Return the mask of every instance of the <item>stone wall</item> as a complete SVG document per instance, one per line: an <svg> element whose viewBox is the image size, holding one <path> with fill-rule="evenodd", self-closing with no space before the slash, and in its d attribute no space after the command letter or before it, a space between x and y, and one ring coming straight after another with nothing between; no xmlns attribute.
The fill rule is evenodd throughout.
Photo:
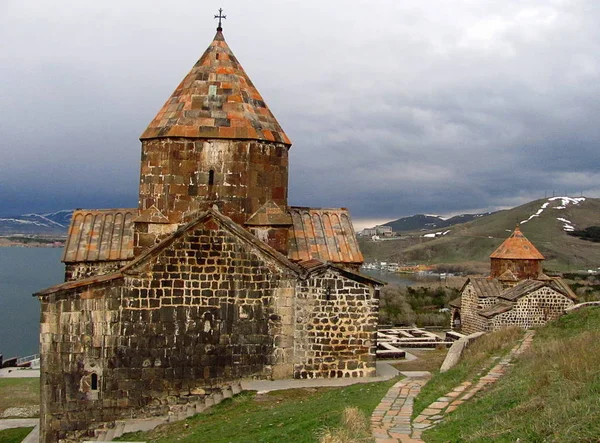
<svg viewBox="0 0 600 443"><path fill-rule="evenodd" d="M497 330L507 326L515 325L526 329L537 326L544 325L549 321L559 317L563 314L566 309L574 305L572 300L560 293L548 287L543 287L518 299L511 310L497 315L491 319L492 326L492 330Z"/></svg>
<svg viewBox="0 0 600 443"><path fill-rule="evenodd" d="M96 424L117 419L167 414L173 407L197 401L232 380L250 376L270 377L276 367L285 369L292 352L284 350L292 344L289 302L293 297L296 276L272 259L267 259L251 246L210 220L181 237L118 280L60 292L41 298L42 306L41 336L42 348L42 434L45 442L91 437ZM275 352L280 344L283 350Z"/></svg>
<svg viewBox="0 0 600 443"><path fill-rule="evenodd" d="M490 277L496 278L502 275L506 270L510 270L519 280L531 278L532 279L536 279L542 272L542 260L514 259L505 259L491 258L491 266Z"/></svg>
<svg viewBox="0 0 600 443"><path fill-rule="evenodd" d="M496 301L496 297L479 298L472 284L468 283L461 294L462 299L460 312L462 324L461 332L466 335L481 331L487 331L489 328L489 321L485 318L479 315L477 312L493 305Z"/></svg>
<svg viewBox="0 0 600 443"><path fill-rule="evenodd" d="M96 262L89 262L67 263L65 265L65 281L73 281L83 279L90 277L110 274L118 271L122 267L126 265L130 261L98 261Z"/></svg>
<svg viewBox="0 0 600 443"><path fill-rule="evenodd" d="M180 223L185 215L198 210L206 210L216 203L221 212L240 225L270 199L281 207L287 207L288 165L288 148L280 143L245 141L212 140L206 141L175 138L143 140L142 149L139 210L144 210L154 205L174 223Z"/></svg>
<svg viewBox="0 0 600 443"><path fill-rule="evenodd" d="M79 292L71 291L54 294L41 298L41 326L40 330L41 368L40 388L41 392L41 441L53 443L70 435L79 436L94 436L84 431L90 423L109 420L119 413L119 398L102 396L107 384L106 370L120 339L119 316L120 286L121 281L105 283ZM92 387L92 377L95 373L96 383Z"/></svg>
<svg viewBox="0 0 600 443"><path fill-rule="evenodd" d="M375 376L376 333L378 308L379 301L375 295L375 290L373 286L354 281L344 276L338 271L330 269L324 274L312 277L299 283L296 290L295 313L296 321L294 349L294 378Z"/></svg>

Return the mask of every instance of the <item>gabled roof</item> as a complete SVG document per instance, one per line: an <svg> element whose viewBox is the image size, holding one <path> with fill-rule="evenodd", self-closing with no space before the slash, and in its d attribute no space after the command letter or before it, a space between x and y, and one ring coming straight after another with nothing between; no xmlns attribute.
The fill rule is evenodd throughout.
<svg viewBox="0 0 600 443"><path fill-rule="evenodd" d="M123 278L123 274L120 272L114 272L114 273L97 276L94 276L79 280L70 281L55 285L33 294L35 296L44 296L61 291L80 288L92 285L100 284Z"/></svg>
<svg viewBox="0 0 600 443"><path fill-rule="evenodd" d="M149 261L187 232L193 229L198 225L211 219L215 221L238 237L255 247L268 257L294 273L300 278L306 278L314 272L321 272L331 267L353 280L369 284L384 285L385 283L363 274L339 267L331 263L324 263L318 260L309 260L300 264L292 262L286 257L215 209L211 209L199 214L194 220L182 226L155 246L147 250L138 257L114 273L100 276L95 276L80 280L62 283L33 294L38 296L50 294L65 290L76 289L99 284L122 278L126 275L137 273Z"/></svg>
<svg viewBox="0 0 600 443"><path fill-rule="evenodd" d="M461 294L467 284L471 283L477 295L482 298L495 297L499 296L503 289L502 285L498 280L489 278L479 278L473 277L468 279L461 290Z"/></svg>
<svg viewBox="0 0 600 443"><path fill-rule="evenodd" d="M450 301L449 304L451 307L460 309L462 305L462 296L460 296Z"/></svg>
<svg viewBox="0 0 600 443"><path fill-rule="evenodd" d="M510 311L513 307L513 304L509 302L500 302L488 308L478 312L478 314L486 318L490 318L502 313Z"/></svg>
<svg viewBox="0 0 600 443"><path fill-rule="evenodd" d="M325 272L328 269L333 269L352 280L368 284L373 284L377 286L385 286L387 283L364 274L330 263L325 263L319 260L311 259L312 260L299 261L297 264L308 272L308 276Z"/></svg>
<svg viewBox="0 0 600 443"><path fill-rule="evenodd" d="M119 271L124 273L133 272L141 265L164 249L171 245L176 240L195 227L211 218L217 221L220 225L224 227L235 235L262 251L264 254L277 262L281 265L299 274L303 274L303 269L296 264L292 262L285 256L249 232L215 209L210 209L200 213L190 222L182 226L164 239L157 245L147 250L134 260Z"/></svg>
<svg viewBox="0 0 600 443"><path fill-rule="evenodd" d="M288 255L291 260L298 261L316 259L326 262L361 264L364 260L359 248L348 210L344 208L332 209L309 208L303 207L289 207L288 210L292 217L293 225L290 230Z"/></svg>
<svg viewBox="0 0 600 443"><path fill-rule="evenodd" d="M137 209L109 209L105 210L76 210L73 214L63 255L62 261L66 263L108 261L129 260L133 258L133 219L137 214Z"/></svg>
<svg viewBox="0 0 600 443"><path fill-rule="evenodd" d="M140 140L158 138L173 137L212 138L270 141L283 143L289 146L291 142L267 106L262 97L251 81L225 41L222 32L218 31L209 47L176 89L141 136Z"/></svg>
<svg viewBox="0 0 600 443"><path fill-rule="evenodd" d="M523 235L518 226L517 226L511 236L502 243L490 256L491 259L513 259L536 260L543 260L544 257L527 238Z"/></svg>
<svg viewBox="0 0 600 443"><path fill-rule="evenodd" d="M559 278L552 278L549 280L524 280L515 286L505 291L498 297L510 301L515 301L527 294L536 290L542 287L547 286L573 300L577 299L576 295L573 292L563 280Z"/></svg>

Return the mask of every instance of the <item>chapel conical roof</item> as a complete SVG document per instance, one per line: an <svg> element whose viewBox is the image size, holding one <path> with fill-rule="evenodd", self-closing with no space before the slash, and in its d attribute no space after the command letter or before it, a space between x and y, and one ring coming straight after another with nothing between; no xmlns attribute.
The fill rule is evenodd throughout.
<svg viewBox="0 0 600 443"><path fill-rule="evenodd" d="M267 106L262 97L251 81L225 41L220 28L210 45L199 60L173 93L141 136L141 140L147 139L173 137L239 139L279 142L290 146L291 142Z"/></svg>
<svg viewBox="0 0 600 443"><path fill-rule="evenodd" d="M513 259L536 260L543 260L544 257L537 249L523 234L520 230L519 226L517 226L511 236L504 241L490 256L491 259Z"/></svg>

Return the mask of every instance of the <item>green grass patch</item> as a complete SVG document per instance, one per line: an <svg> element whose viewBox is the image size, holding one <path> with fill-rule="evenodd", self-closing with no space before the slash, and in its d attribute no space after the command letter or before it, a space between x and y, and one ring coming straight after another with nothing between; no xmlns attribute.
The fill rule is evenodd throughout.
<svg viewBox="0 0 600 443"><path fill-rule="evenodd" d="M343 425L343 413L346 408L355 407L368 418L397 378L386 382L359 384L342 388L300 389L277 391L257 396L255 392L245 392L225 401L203 413L199 414L184 421L161 426L150 432L127 434L121 437L121 441L173 442L197 442L201 441L246 443L265 442L317 442L320 434Z"/></svg>
<svg viewBox="0 0 600 443"><path fill-rule="evenodd" d="M40 383L39 378L2 378L0 381L0 416L7 408L14 407L18 407L39 406L40 402Z"/></svg>
<svg viewBox="0 0 600 443"><path fill-rule="evenodd" d="M415 400L413 411L413 418L417 417L425 408L463 382L477 379L482 376L497 363L498 359L493 357L500 357L509 352L523 335L522 329L514 328L508 328L487 334L474 342L464 351L462 359L455 367L444 373L436 372L428 383L424 386Z"/></svg>
<svg viewBox="0 0 600 443"><path fill-rule="evenodd" d="M0 431L0 443L21 443L24 438L33 430L33 427L26 427L24 428L16 428L8 429Z"/></svg>
<svg viewBox="0 0 600 443"><path fill-rule="evenodd" d="M461 406L454 412L448 415L442 423L424 434L425 441L432 442L460 441L477 442L567 442L598 441L600 434L600 361L600 308L590 308L564 316L538 330L531 349L522 354L510 371L488 391Z"/></svg>

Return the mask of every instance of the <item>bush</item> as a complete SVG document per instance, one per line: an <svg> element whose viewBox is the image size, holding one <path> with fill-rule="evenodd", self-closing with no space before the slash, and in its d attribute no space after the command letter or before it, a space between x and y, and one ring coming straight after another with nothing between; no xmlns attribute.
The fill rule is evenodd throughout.
<svg viewBox="0 0 600 443"><path fill-rule="evenodd" d="M458 296L458 290L444 287L431 288L423 287L411 288L413 287L401 288L394 286L387 286L382 292L380 299L379 324L390 324L398 326L412 326L416 324L418 327L435 326L445 326L449 324L449 313L439 313L440 309L447 307L449 302Z"/></svg>

